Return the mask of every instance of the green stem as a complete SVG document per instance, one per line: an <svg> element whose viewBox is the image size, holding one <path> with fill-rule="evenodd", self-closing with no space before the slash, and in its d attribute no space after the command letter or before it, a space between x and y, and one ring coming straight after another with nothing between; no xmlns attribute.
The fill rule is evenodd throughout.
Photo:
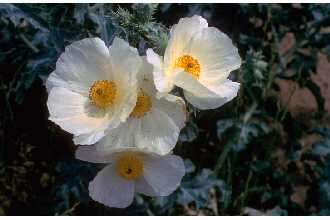
<svg viewBox="0 0 330 220"><path fill-rule="evenodd" d="M231 145L227 143L224 147L224 149L222 153L218 159L214 170L215 170L215 173L218 173L221 169L227 157L227 156L231 149Z"/></svg>
<svg viewBox="0 0 330 220"><path fill-rule="evenodd" d="M252 176L252 172L251 169L248 175L245 187L245 189L242 196L241 203L241 207L244 207L245 203L249 188L249 184L251 180Z"/></svg>

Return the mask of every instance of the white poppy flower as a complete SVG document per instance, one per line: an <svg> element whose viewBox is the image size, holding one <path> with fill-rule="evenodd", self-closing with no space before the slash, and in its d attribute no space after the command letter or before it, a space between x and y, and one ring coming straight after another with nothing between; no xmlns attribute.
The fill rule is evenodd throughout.
<svg viewBox="0 0 330 220"><path fill-rule="evenodd" d="M217 29L213 27L208 27L207 21L203 18L199 16L192 16L194 17L180 19L179 23L172 27L170 34L170 38L163 58L158 55L151 49L147 49L147 56L148 62L152 64L154 68L153 72L155 84L158 91L162 93L170 92L174 85L183 88L185 97L191 104L200 109L213 109L219 107L232 99L236 96L239 89L239 83L233 82L227 78L231 71L239 68L241 64L241 59L236 48L233 45L228 36Z"/></svg>
<svg viewBox="0 0 330 220"><path fill-rule="evenodd" d="M124 208L130 205L133 200L135 192L144 194L148 196L167 196L177 189L185 172L184 162L179 156L171 155L161 156L157 154L132 148L124 148L111 152L101 150L92 146L80 146L76 152L76 158L85 161L96 163L108 163L108 165L98 173L94 180L89 183L89 193L92 199L108 206L119 208Z"/></svg>
<svg viewBox="0 0 330 220"><path fill-rule="evenodd" d="M152 74L152 67L146 60L144 56L141 67L137 76L138 80L138 95L136 104L128 119L116 128L108 131L103 139L96 143L97 147L109 148L132 147L137 146L140 148L149 150L159 154L168 154L176 145L180 131L184 127L186 119L186 112L184 100L174 95L168 94L159 98L157 96L157 91L154 85Z"/></svg>
<svg viewBox="0 0 330 220"><path fill-rule="evenodd" d="M56 123L63 129L74 134L74 144L93 144L103 137L105 130L114 128L127 119L134 107L137 99L137 81L136 74L141 64L141 60L136 49L129 46L123 39L115 38L112 45L108 49L102 40L98 38L88 38L73 43L65 48L65 52L61 55L56 64L56 70L47 78L46 86L49 93L47 104L50 114L49 119Z"/></svg>

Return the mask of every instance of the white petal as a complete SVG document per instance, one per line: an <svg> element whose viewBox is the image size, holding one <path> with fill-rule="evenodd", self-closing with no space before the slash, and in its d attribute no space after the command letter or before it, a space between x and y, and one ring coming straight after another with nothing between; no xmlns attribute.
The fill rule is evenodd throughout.
<svg viewBox="0 0 330 220"><path fill-rule="evenodd" d="M121 39L116 37L113 42L109 49L110 53L110 59L113 72L112 76L118 89L117 102L114 106L114 117L119 117L122 122L126 121L127 118L132 111L135 106L137 98L137 74L139 70L142 60L139 55L136 48L130 47L128 43ZM111 128L116 127L115 125Z"/></svg>
<svg viewBox="0 0 330 220"><path fill-rule="evenodd" d="M143 185L143 181L139 182L139 185L136 190L139 192L154 196L167 196L176 190L180 184L181 180L185 173L185 169L183 160L179 156L173 155L160 156L154 154L150 154L145 157L144 164L144 178L148 185ZM152 189L148 189L149 185Z"/></svg>
<svg viewBox="0 0 330 220"><path fill-rule="evenodd" d="M108 79L110 75L109 55L109 51L105 44L101 39L97 38L88 38L78 41L77 41L66 47L65 52L61 54L61 55L56 64L56 74L70 85L78 88L82 87L89 88L97 80Z"/></svg>
<svg viewBox="0 0 330 220"><path fill-rule="evenodd" d="M168 115L169 118L176 124L179 129L182 129L185 125L185 123L187 119L187 112L185 103L183 99L179 97L170 94L166 94L166 95L161 97L159 100L155 100L153 104L157 109L163 112Z"/></svg>
<svg viewBox="0 0 330 220"><path fill-rule="evenodd" d="M150 153L143 150L144 149L139 149L135 147L129 147L111 148L107 148L98 144L100 143L99 141L96 145L90 146L79 146L75 153L75 157L80 160L93 163L114 163L122 153L123 152L128 152L128 151L141 153L143 154L148 153Z"/></svg>
<svg viewBox="0 0 330 220"><path fill-rule="evenodd" d="M153 106L157 108L161 111L165 112L180 129L184 126L184 123L186 119L186 108L184 100L182 98L166 93L159 93L156 89L153 80L152 67L148 62L147 64L145 57L143 57L143 64L139 72L139 87L143 89L148 94L153 98Z"/></svg>
<svg viewBox="0 0 330 220"><path fill-rule="evenodd" d="M209 84L208 87L211 90L216 93L220 96L226 99L226 103L230 101L237 96L238 91L240 87L240 83L231 81L231 80L226 79L223 83L218 83L218 84L215 82Z"/></svg>
<svg viewBox="0 0 330 220"><path fill-rule="evenodd" d="M156 108L152 108L154 109L141 119L140 125L140 129L137 128L135 132L135 143L139 148L143 148L148 150L162 155L167 154L174 148L177 142L180 131L180 129L167 114L163 112Z"/></svg>
<svg viewBox="0 0 330 220"><path fill-rule="evenodd" d="M142 64L138 73L138 88L141 88L144 92L153 97L157 92L157 90L155 86L154 79L152 71L153 71L153 66L149 63L148 62L146 56L143 56L142 59Z"/></svg>
<svg viewBox="0 0 330 220"><path fill-rule="evenodd" d="M137 49L132 47L125 41L119 38L115 37L112 44L109 49L110 56L110 60L113 71L113 76L118 83L123 80L126 81L132 81L136 82L137 80L136 76L140 67L142 61L138 53Z"/></svg>
<svg viewBox="0 0 330 220"><path fill-rule="evenodd" d="M210 109L214 109L219 107L223 105L227 102L226 99L217 95L212 95L214 94L207 96L199 96L195 94L193 94L187 91L184 91L184 95L187 101L197 108L203 110Z"/></svg>
<svg viewBox="0 0 330 220"><path fill-rule="evenodd" d="M153 65L153 74L154 82L156 87L159 92L166 93L170 92L173 88L173 83L172 83L170 78L166 76L163 67L163 61L161 60L162 58L151 49L148 49L146 53L147 55L147 61L151 64Z"/></svg>
<svg viewBox="0 0 330 220"><path fill-rule="evenodd" d="M179 36L184 40L194 35L194 33L208 27L208 24L206 20L202 17L198 15L194 15L194 16L182 18L179 20L178 24L177 24L171 28L170 33L171 37L174 37L175 34L186 34L183 36Z"/></svg>
<svg viewBox="0 0 330 220"><path fill-rule="evenodd" d="M113 122L109 123L109 129L115 128L119 125L118 121L119 119L119 122L125 122L134 108L136 104L137 98L137 84L135 83L130 83L130 85L128 82L124 83L117 87L123 86L121 87L123 88L118 88L118 94L116 98L116 102L112 107L112 116L113 120L117 120L117 122Z"/></svg>
<svg viewBox="0 0 330 220"><path fill-rule="evenodd" d="M136 180L135 186L136 188L136 192L141 193L148 196L153 197L158 196L158 192L154 190L150 184L148 183L144 177L144 175Z"/></svg>
<svg viewBox="0 0 330 220"><path fill-rule="evenodd" d="M113 158L112 161L114 161L118 159L118 155L119 156L124 152L135 152L139 154L145 154L154 153L145 149L141 149L136 147L119 147L121 148L111 149L106 149L106 153ZM101 150L103 152L104 149L98 149ZM96 147L98 148L99 147L95 145L95 147Z"/></svg>
<svg viewBox="0 0 330 220"><path fill-rule="evenodd" d="M177 86L182 88L185 90L190 92L194 94L198 94L200 96L208 96L212 95L212 91L209 90L209 89L196 79L190 74L183 71L179 69L176 69L174 73L173 71L173 76L174 82Z"/></svg>
<svg viewBox="0 0 330 220"><path fill-rule="evenodd" d="M126 147L134 147L136 146L134 137L135 133L139 132L138 126L139 120L131 119L133 118L127 118L129 119L125 122L121 124L116 128L109 130L107 130L105 137L100 140L95 146L100 149L108 150L112 150L121 148Z"/></svg>
<svg viewBox="0 0 330 220"><path fill-rule="evenodd" d="M170 37L167 48L166 49L164 57L164 62L166 66L170 66L173 61L173 59L175 59L182 55L187 47L189 46L190 42L195 34L204 29L208 27L207 21L203 18L200 16L196 15L188 18L181 18L178 23L171 28Z"/></svg>
<svg viewBox="0 0 330 220"><path fill-rule="evenodd" d="M128 181L120 177L117 173L115 169L114 165L110 164L98 173L94 180L90 182L89 187L89 193L92 199L110 207L121 208L125 208L129 206L133 201L135 189L134 182L132 181Z"/></svg>
<svg viewBox="0 0 330 220"><path fill-rule="evenodd" d="M187 48L187 53L190 54L198 60L201 66L201 70L200 81L204 82L212 82L217 79L222 79L218 82L224 81L232 71L239 68L241 64L241 59L238 52L237 48L232 44L232 42L228 36L217 29L212 27L206 28L195 34L188 50Z"/></svg>
<svg viewBox="0 0 330 220"><path fill-rule="evenodd" d="M75 135L73 139L74 144L77 145L89 145L93 144L97 142L105 136L105 130L101 128L101 130L97 130L86 134Z"/></svg>
<svg viewBox="0 0 330 220"><path fill-rule="evenodd" d="M92 132L96 130L101 130L106 128L108 123L106 117L96 117L90 116L86 108L89 104L89 99L77 93L75 93L65 88L58 87L54 87L50 92L48 99L47 104L50 114L49 119L56 123L63 129L67 131L76 135L84 134Z"/></svg>
<svg viewBox="0 0 330 220"><path fill-rule="evenodd" d="M174 80L175 78L175 84L185 90L184 93L185 97L189 103L198 108L203 110L206 109L214 109L219 107L226 103L226 102L231 100L226 98L225 94L219 94L204 85L189 74L184 72L179 71L175 73Z"/></svg>
<svg viewBox="0 0 330 220"><path fill-rule="evenodd" d="M118 126L117 128L107 131L105 137L100 140L95 146L101 149L106 149L110 150L115 149L119 149L123 147L131 147L148 150L149 151L158 153L163 155L169 153L176 145L181 128L177 124L182 125L184 119L180 118L178 121L174 121L174 118L171 118L170 114L155 107L151 112L147 113L144 117L140 118L130 118L125 122Z"/></svg>
<svg viewBox="0 0 330 220"><path fill-rule="evenodd" d="M75 153L75 157L80 160L88 162L97 163L109 163L111 162L113 158L111 156L108 152L105 152L98 148L93 146L79 146Z"/></svg>
<svg viewBox="0 0 330 220"><path fill-rule="evenodd" d="M67 82L58 76L55 71L51 73L48 77L46 81L46 87L48 94L52 88L58 86L56 87L60 87L69 88Z"/></svg>

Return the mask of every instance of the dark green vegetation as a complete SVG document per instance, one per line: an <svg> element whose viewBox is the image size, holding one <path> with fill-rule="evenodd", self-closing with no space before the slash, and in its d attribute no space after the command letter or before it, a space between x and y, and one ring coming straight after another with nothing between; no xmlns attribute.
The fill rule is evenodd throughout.
<svg viewBox="0 0 330 220"><path fill-rule="evenodd" d="M330 5L324 4L306 5L295 4L243 5L204 4L129 5L13 4L0 4L0 196L0 215L171 215L254 215L258 214L277 215L330 215L330 89L330 64L328 60L330 53ZM234 80L242 83L239 97L219 109L199 112L190 107L190 119L180 138L176 152L186 159L187 173L180 188L169 197L157 199L137 196L133 205L125 210L110 209L89 199L86 186L101 167L74 159L74 147L70 135L48 120L47 94L43 84L49 73L55 69L55 63L65 46L76 40L91 36L99 36L109 44L115 36L120 36L139 49L142 56L147 48L152 47L162 54L166 46L168 28L182 17L194 15L199 14L205 17L211 26L215 26L229 35L237 46L244 61L243 67L231 75Z"/></svg>

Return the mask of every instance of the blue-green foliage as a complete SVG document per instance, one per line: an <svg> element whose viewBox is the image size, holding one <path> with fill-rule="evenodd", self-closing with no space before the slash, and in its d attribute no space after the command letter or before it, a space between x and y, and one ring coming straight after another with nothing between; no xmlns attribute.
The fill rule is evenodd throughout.
<svg viewBox="0 0 330 220"><path fill-rule="evenodd" d="M53 192L55 200L54 209L54 213L59 214L63 214L73 206L72 201L80 203L87 203L89 200L89 194L87 189L88 184L88 180L92 179L97 171L96 166L91 164L75 160L60 162L57 165L56 169L59 181L57 182L57 186L55 187Z"/></svg>
<svg viewBox="0 0 330 220"><path fill-rule="evenodd" d="M252 119L248 119L248 121L245 119L241 120L231 119L221 120L217 122L217 134L220 139L229 135L230 135L229 143L226 144L231 145L231 149L238 152L244 149L256 138L266 134L269 132L268 126L263 122L256 118Z"/></svg>
<svg viewBox="0 0 330 220"><path fill-rule="evenodd" d="M180 134L180 136L179 138L181 142L191 142L197 138L198 136L199 130L196 124L191 121L188 121L183 129Z"/></svg>
<svg viewBox="0 0 330 220"><path fill-rule="evenodd" d="M322 139L313 144L312 153L313 154L319 156L325 157L325 166L323 171L322 169L322 176L321 180L319 184L320 200L320 207L321 209L319 214L322 215L327 215L329 214L330 206L330 150L329 152L330 146L330 129L328 128L317 128L312 131L322 136Z"/></svg>
<svg viewBox="0 0 330 220"><path fill-rule="evenodd" d="M313 130L314 132L319 134L323 136L325 138L313 144L313 146L312 153L319 156L328 156L330 153L330 129L326 128L317 128Z"/></svg>

